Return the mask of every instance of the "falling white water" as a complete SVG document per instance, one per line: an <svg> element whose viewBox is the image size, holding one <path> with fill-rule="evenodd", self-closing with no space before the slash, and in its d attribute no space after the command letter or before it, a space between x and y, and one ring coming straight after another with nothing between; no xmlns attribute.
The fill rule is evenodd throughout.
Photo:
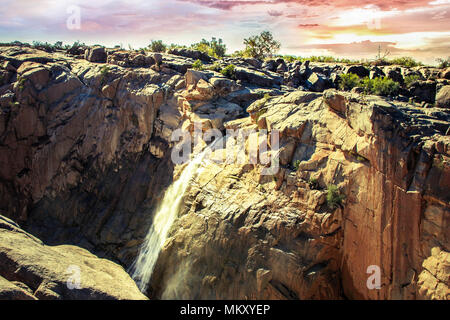
<svg viewBox="0 0 450 320"><path fill-rule="evenodd" d="M138 256L131 268L133 278L142 292L146 290L156 263L160 252L167 238L168 233L173 223L177 217L183 197L189 185L190 180L194 178L200 165L205 157L218 140L217 139L214 143L192 159L184 169L179 177L166 191L163 199L158 208L149 231L141 248Z"/></svg>

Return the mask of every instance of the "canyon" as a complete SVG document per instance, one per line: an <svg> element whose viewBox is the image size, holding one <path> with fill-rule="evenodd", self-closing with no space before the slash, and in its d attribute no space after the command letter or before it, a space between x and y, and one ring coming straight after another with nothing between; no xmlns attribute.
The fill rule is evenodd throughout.
<svg viewBox="0 0 450 320"><path fill-rule="evenodd" d="M191 50L163 54L96 47L50 53L26 47L0 46L0 298L55 299L388 299L450 299L450 269L449 239L450 201L450 71L427 67L369 66L248 59L227 57L220 61ZM140 293L132 278L132 268L169 188L174 185L190 165L175 165L171 158L173 132L178 129L192 133L197 122L203 129L280 132L280 147L276 154L281 168L273 175L262 174L265 165L198 161L194 174L173 197L181 196L166 236L160 246L149 281ZM399 81L412 74L421 78L394 98L369 95L360 90L342 91L336 86L340 75L348 73L372 77L382 74ZM66 290L65 271L69 265L81 265L82 290ZM371 265L380 267L380 288L370 289L367 285ZM232 66L236 66L231 77L214 70L214 66ZM205 70L193 70L196 59L204 60ZM213 150L210 159L223 157L223 149ZM331 206L329 197L341 197L339 203ZM90 275L85 285L83 274Z"/></svg>

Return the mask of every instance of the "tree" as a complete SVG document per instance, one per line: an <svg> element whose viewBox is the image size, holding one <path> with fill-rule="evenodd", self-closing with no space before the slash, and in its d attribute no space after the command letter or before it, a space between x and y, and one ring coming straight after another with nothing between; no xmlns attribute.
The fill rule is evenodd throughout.
<svg viewBox="0 0 450 320"><path fill-rule="evenodd" d="M166 46L162 41L163 40L153 40L149 46L152 52L165 52L167 47Z"/></svg>
<svg viewBox="0 0 450 320"><path fill-rule="evenodd" d="M213 57L220 58L224 56L225 56L226 50L226 46L220 38L217 40L214 36L211 41L208 41L204 39L201 40L201 42L191 45L191 48L205 53Z"/></svg>
<svg viewBox="0 0 450 320"><path fill-rule="evenodd" d="M244 39L244 43L246 47L245 50L245 54L251 57L255 58L262 59L266 56L271 56L278 52L281 46L281 43L275 40L271 32L269 31L263 31L260 35L254 36Z"/></svg>

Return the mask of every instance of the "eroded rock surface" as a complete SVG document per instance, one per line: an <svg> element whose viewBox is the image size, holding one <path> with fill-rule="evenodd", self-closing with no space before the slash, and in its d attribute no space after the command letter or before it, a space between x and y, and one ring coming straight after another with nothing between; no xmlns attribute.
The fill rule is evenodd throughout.
<svg viewBox="0 0 450 320"><path fill-rule="evenodd" d="M287 95L257 102L248 108L250 114L259 116L226 123L225 127L246 129L257 128L264 118L264 127L279 130L281 135L280 163L282 167L275 176L262 176L260 166L207 165L188 195L185 209L172 231L172 235L161 255L161 262L155 273L156 295L167 297L278 299L336 299L344 297L355 299L378 299L449 298L448 248L449 238L449 166L450 138L444 135L449 125L447 113L443 110L421 109L371 96L365 98L337 93L316 94L298 91ZM331 209L326 200L328 185L336 185L346 198L338 209ZM368 290L368 266L380 266L382 278L380 290Z"/></svg>
<svg viewBox="0 0 450 320"><path fill-rule="evenodd" d="M279 130L280 134L280 170L272 176L261 175L262 165L234 165L206 164L190 187L183 206L157 263L148 294L155 298L292 299L449 299L449 205L450 169L449 110L446 106L446 79L431 80L442 72L429 68L386 68L286 62L280 59L263 62L253 59L226 58L216 64L236 66L234 76L228 77L214 70L196 71L191 69L196 57L192 52L161 54L107 50L106 63L93 62L59 52L51 54L27 48L1 47L2 73L0 92L0 209L27 231L50 245L70 243L120 263L127 268L131 265L152 222L152 217L164 191L184 166L174 166L170 157L174 142L170 139L173 131L180 128L192 133L195 123L201 123L203 129ZM384 74L399 80L408 74L419 74L420 78L408 94L429 102L428 109L397 100L326 89L335 87L340 75L345 72L372 76ZM35 299L38 287L29 289L1 274L0 282L9 296ZM367 283L369 266L378 266L381 271L381 289L369 290ZM327 199L331 184L345 199L335 206ZM61 291L48 287L62 297ZM213 156L222 156L219 149Z"/></svg>

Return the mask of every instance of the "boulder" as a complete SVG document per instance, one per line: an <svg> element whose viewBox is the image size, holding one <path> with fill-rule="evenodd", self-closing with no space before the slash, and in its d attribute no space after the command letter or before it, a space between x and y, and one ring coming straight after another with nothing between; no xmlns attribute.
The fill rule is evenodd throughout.
<svg viewBox="0 0 450 320"><path fill-rule="evenodd" d="M372 79L378 78L380 77L384 77L385 75L385 74L381 69L377 67L373 67L370 72L369 78Z"/></svg>
<svg viewBox="0 0 450 320"><path fill-rule="evenodd" d="M346 98L336 90L332 89L325 91L323 97L325 103L333 110L337 112L345 115L347 103L346 102Z"/></svg>
<svg viewBox="0 0 450 320"><path fill-rule="evenodd" d="M444 79L450 80L450 67L445 69L441 72L440 77Z"/></svg>
<svg viewBox="0 0 450 320"><path fill-rule="evenodd" d="M246 63L258 69L261 68L262 64L261 61L255 58L247 58L243 59L245 63Z"/></svg>
<svg viewBox="0 0 450 320"><path fill-rule="evenodd" d="M212 62L213 58L208 55L207 54L197 50L188 49L184 48L176 48L169 50L169 54L186 57L195 60L200 60L204 62Z"/></svg>
<svg viewBox="0 0 450 320"><path fill-rule="evenodd" d="M370 73L370 71L365 67L361 65L353 65L355 66L350 66L345 68L345 72L343 72L347 74L350 73L358 75L360 78L369 77Z"/></svg>
<svg viewBox="0 0 450 320"><path fill-rule="evenodd" d="M69 245L47 246L30 234L20 229L18 225L7 218L0 216L0 269L0 299L108 299L141 300L147 299L139 290L134 282L122 267L108 260L101 259L84 249Z"/></svg>
<svg viewBox="0 0 450 320"><path fill-rule="evenodd" d="M151 56L157 65L161 65L163 57L162 58L162 54L158 53L153 53Z"/></svg>
<svg viewBox="0 0 450 320"><path fill-rule="evenodd" d="M92 48L87 48L85 51L85 59L91 62L95 62L104 63L107 61L107 55L106 51L104 47L90 47Z"/></svg>
<svg viewBox="0 0 450 320"><path fill-rule="evenodd" d="M271 59L266 61L262 64L262 69L269 70L267 71L275 72L278 66L277 62L275 60Z"/></svg>
<svg viewBox="0 0 450 320"><path fill-rule="evenodd" d="M185 78L186 86L194 85L198 84L197 83L200 79L207 80L208 78L207 74L203 72L194 70L192 69L188 69L185 74Z"/></svg>
<svg viewBox="0 0 450 320"><path fill-rule="evenodd" d="M404 80L400 68L387 68L387 69L385 72L386 76L390 79L401 84L405 83L404 82Z"/></svg>
<svg viewBox="0 0 450 320"><path fill-rule="evenodd" d="M433 103L435 102L436 94L436 82L430 80L428 81L420 81L420 80L411 84L410 88L409 89L410 95L414 97L414 99L421 101L424 101L429 103Z"/></svg>
<svg viewBox="0 0 450 320"><path fill-rule="evenodd" d="M309 89L310 90L314 92L320 92L324 91L328 86L329 88L329 83L325 77L321 75L316 73L312 73L310 77L308 79L306 83L306 85Z"/></svg>
<svg viewBox="0 0 450 320"><path fill-rule="evenodd" d="M438 92L436 96L436 107L443 108L450 108L450 85L445 85L447 86L443 86Z"/></svg>
<svg viewBox="0 0 450 320"><path fill-rule="evenodd" d="M280 86L283 82L283 78L276 74L269 72L263 72L240 67L235 67L235 75L236 79L249 84L264 87L276 87Z"/></svg>

